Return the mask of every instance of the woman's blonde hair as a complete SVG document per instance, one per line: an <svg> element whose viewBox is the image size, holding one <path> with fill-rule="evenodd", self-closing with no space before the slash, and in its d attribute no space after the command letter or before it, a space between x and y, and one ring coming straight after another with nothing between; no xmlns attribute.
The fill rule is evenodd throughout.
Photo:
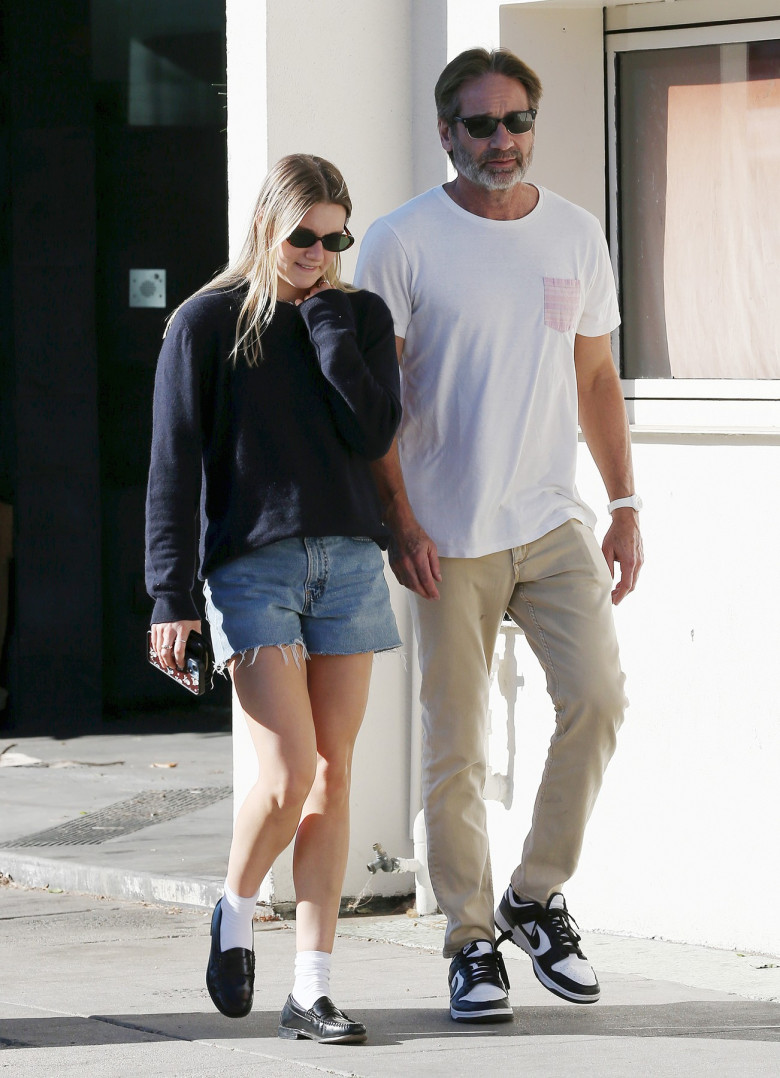
<svg viewBox="0 0 780 1078"><path fill-rule="evenodd" d="M282 158L270 169L263 182L255 205L251 225L237 259L193 295L245 285L247 290L238 318L235 343L229 359L235 364L242 353L251 367L262 359L261 336L272 320L277 299L277 264L280 245L297 227L305 213L317 203L329 203L344 206L347 222L352 212L352 204L343 176L333 164L319 157L305 154L292 154ZM343 290L345 286L340 280L340 254L323 274L330 285ZM174 310L168 321L168 326L176 314Z"/></svg>

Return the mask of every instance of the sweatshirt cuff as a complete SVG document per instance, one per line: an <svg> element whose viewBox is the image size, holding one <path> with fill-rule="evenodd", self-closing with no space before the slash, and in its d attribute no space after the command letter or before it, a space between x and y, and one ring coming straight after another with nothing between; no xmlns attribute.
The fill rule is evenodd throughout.
<svg viewBox="0 0 780 1078"><path fill-rule="evenodd" d="M189 620L201 620L201 616L194 603L190 594L185 595L164 595L157 598L155 602L151 620L151 624L158 624Z"/></svg>
<svg viewBox="0 0 780 1078"><path fill-rule="evenodd" d="M307 328L311 331L322 325L354 329L354 321L352 313L352 306L346 293L337 289L331 288L319 293L303 302L299 308Z"/></svg>

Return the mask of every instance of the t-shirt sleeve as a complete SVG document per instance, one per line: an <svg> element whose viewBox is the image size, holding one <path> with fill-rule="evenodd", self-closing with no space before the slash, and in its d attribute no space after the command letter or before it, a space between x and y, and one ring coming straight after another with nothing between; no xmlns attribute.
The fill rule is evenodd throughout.
<svg viewBox="0 0 780 1078"><path fill-rule="evenodd" d="M594 246L593 271L589 280L585 282L584 306L576 332L585 336L600 336L610 332L618 327L621 321L618 306L615 281L606 240L598 224L595 229Z"/></svg>
<svg viewBox="0 0 780 1078"><path fill-rule="evenodd" d="M384 220L378 220L368 230L362 242L355 275L356 286L376 293L383 298L392 313L395 336L405 338L411 318L412 308L411 285L411 271L406 254L395 232Z"/></svg>

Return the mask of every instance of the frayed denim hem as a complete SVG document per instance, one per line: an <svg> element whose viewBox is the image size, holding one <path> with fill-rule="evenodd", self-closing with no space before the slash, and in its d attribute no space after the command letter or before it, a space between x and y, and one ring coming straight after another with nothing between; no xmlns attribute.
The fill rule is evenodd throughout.
<svg viewBox="0 0 780 1078"><path fill-rule="evenodd" d="M236 658L236 668L245 662L249 665L253 665L259 651L266 647L276 647L281 651L286 665L290 663L290 655L298 669L313 656L336 656L373 653L375 657L381 657L395 655L400 655L405 671L407 667L407 653L403 644L392 645L378 650L374 649L367 649L363 651L333 652L309 652L303 640L299 638L288 644L258 645L233 654L227 661L214 666L213 675L229 673L228 666Z"/></svg>
<svg viewBox="0 0 780 1078"><path fill-rule="evenodd" d="M313 651L307 654L307 657L318 656L328 657L329 656L344 656L368 654L373 654L375 658L400 654L404 663L404 668L406 668L406 658L403 644L393 644L382 648L369 648L345 651Z"/></svg>
<svg viewBox="0 0 780 1078"><path fill-rule="evenodd" d="M224 673L233 659L237 660L235 669L246 661L249 666L255 662L258 653L266 647L277 647L282 654L285 664L289 664L291 655L297 668L301 669L302 663L311 658L303 640L300 638L290 643L254 646L235 653L226 661L216 666L214 673Z"/></svg>

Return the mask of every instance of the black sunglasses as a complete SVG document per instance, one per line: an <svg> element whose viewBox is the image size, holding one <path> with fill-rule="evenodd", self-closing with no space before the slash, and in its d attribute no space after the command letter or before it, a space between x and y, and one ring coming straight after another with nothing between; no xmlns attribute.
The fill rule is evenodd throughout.
<svg viewBox="0 0 780 1078"><path fill-rule="evenodd" d="M295 229L287 238L287 242L297 248L308 248L313 246L321 240L324 250L334 253L341 253L351 247L355 242L354 237L345 225L344 231L331 233L320 237L310 229L300 227Z"/></svg>
<svg viewBox="0 0 780 1078"><path fill-rule="evenodd" d="M484 115L466 117L454 116L452 122L462 122L470 137L477 139L486 139L492 137L499 124L503 124L509 134L515 135L528 132L533 126L537 113L536 109L509 112L500 118Z"/></svg>

